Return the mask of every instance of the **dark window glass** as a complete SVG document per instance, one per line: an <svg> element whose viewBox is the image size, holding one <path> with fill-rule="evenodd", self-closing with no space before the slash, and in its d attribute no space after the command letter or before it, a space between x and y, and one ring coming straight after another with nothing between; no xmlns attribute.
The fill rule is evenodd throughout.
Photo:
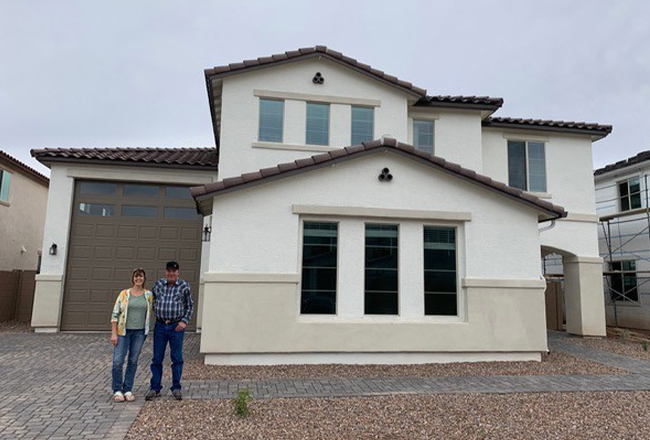
<svg viewBox="0 0 650 440"><path fill-rule="evenodd" d="M610 276L610 291L612 300L619 301L638 301L638 289L636 273L630 273L630 271L636 271L636 262L632 260L628 261L612 262L610 266L612 271L618 271L627 272L629 273L614 274Z"/></svg>
<svg viewBox="0 0 650 440"><path fill-rule="evenodd" d="M271 100L265 99L260 99L259 135L259 141L278 142L282 142L283 136L283 123L284 101Z"/></svg>
<svg viewBox="0 0 650 440"><path fill-rule="evenodd" d="M337 245L338 227L337 223L317 222L305 222L303 233L303 250L301 296L301 314L336 314L337 267Z"/></svg>
<svg viewBox="0 0 650 440"><path fill-rule="evenodd" d="M123 195L126 197L158 197L159 190L159 186L144 185L124 184Z"/></svg>
<svg viewBox="0 0 650 440"><path fill-rule="evenodd" d="M164 218L169 219L186 219L190 220L199 218L199 215L196 210L197 209L191 208L166 207L164 209Z"/></svg>
<svg viewBox="0 0 650 440"><path fill-rule="evenodd" d="M106 217L112 217L114 214L114 205L110 204L86 203L78 203L78 214L81 215L95 216Z"/></svg>
<svg viewBox="0 0 650 440"><path fill-rule="evenodd" d="M527 190L526 169L526 163L525 142L515 141L508 141L508 158L509 180L509 186L523 190Z"/></svg>
<svg viewBox="0 0 650 440"><path fill-rule="evenodd" d="M306 137L306 143L309 145L321 145L326 146L329 142L329 116L330 108L328 104L307 103Z"/></svg>
<svg viewBox="0 0 650 440"><path fill-rule="evenodd" d="M365 314L381 314L394 315L398 314L398 225L367 224L365 230L365 302L364 306Z"/></svg>
<svg viewBox="0 0 650 440"><path fill-rule="evenodd" d="M424 287L425 315L457 315L457 279L456 256L456 233L455 228L445 227L428 227L424 227Z"/></svg>
<svg viewBox="0 0 650 440"><path fill-rule="evenodd" d="M545 154L545 144L538 142L528 142L528 163L529 185L529 191L536 192L546 192L546 177Z"/></svg>
<svg viewBox="0 0 650 440"><path fill-rule="evenodd" d="M425 120L413 120L413 137L414 147L419 150L432 154L434 153L434 122Z"/></svg>
<svg viewBox="0 0 650 440"><path fill-rule="evenodd" d="M621 211L627 211L633 209L642 208L640 188L640 182L638 178L633 178L618 184L619 192L620 207Z"/></svg>
<svg viewBox="0 0 650 440"><path fill-rule="evenodd" d="M165 189L165 197L169 199L188 199L192 198L189 187L182 187L167 186Z"/></svg>
<svg viewBox="0 0 650 440"><path fill-rule="evenodd" d="M374 134L374 108L352 106L351 112L352 116L352 126L351 130L352 136L351 142L353 146L360 143L373 140Z"/></svg>
<svg viewBox="0 0 650 440"><path fill-rule="evenodd" d="M89 195L115 195L117 190L117 184L101 182L80 182L80 194Z"/></svg>
<svg viewBox="0 0 650 440"><path fill-rule="evenodd" d="M127 217L150 218L158 218L158 207L147 206L123 205L122 208L122 216Z"/></svg>

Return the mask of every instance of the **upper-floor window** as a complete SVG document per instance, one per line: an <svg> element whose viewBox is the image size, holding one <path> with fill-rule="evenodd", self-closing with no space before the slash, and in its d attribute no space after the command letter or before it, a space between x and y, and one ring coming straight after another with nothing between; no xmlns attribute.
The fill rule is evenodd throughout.
<svg viewBox="0 0 650 440"><path fill-rule="evenodd" d="M413 120L413 146L417 149L433 155L434 149L434 121L428 120Z"/></svg>
<svg viewBox="0 0 650 440"><path fill-rule="evenodd" d="M619 183L618 183L620 207L620 211L627 211L633 209L641 208L641 199L640 182L638 176Z"/></svg>
<svg viewBox="0 0 650 440"><path fill-rule="evenodd" d="M327 146L329 143L329 120L330 108L329 104L313 103L307 103L306 136L306 143L309 145L320 145Z"/></svg>
<svg viewBox="0 0 650 440"><path fill-rule="evenodd" d="M259 130L259 141L275 142L282 143L283 138L284 101L278 100L260 99Z"/></svg>
<svg viewBox="0 0 650 440"><path fill-rule="evenodd" d="M352 134L351 139L351 144L356 145L366 141L371 141L374 137L374 108L366 107L352 106L351 111L352 118L351 131Z"/></svg>
<svg viewBox="0 0 650 440"><path fill-rule="evenodd" d="M612 300L619 301L638 301L638 290L636 272L636 263L633 259L626 261L611 262L610 267L612 271L619 271L623 273L611 274L611 283L610 287Z"/></svg>
<svg viewBox="0 0 650 440"><path fill-rule="evenodd" d="M301 285L301 314L336 314L337 267L337 240L338 224L331 222L305 222L303 234L302 280Z"/></svg>
<svg viewBox="0 0 650 440"><path fill-rule="evenodd" d="M0 201L8 203L9 201L9 194L11 177L11 173L4 170L0 169Z"/></svg>
<svg viewBox="0 0 650 440"><path fill-rule="evenodd" d="M517 188L525 191L538 192L546 192L547 188L546 177L545 154L545 144L542 142L508 141L508 158L509 186Z"/></svg>

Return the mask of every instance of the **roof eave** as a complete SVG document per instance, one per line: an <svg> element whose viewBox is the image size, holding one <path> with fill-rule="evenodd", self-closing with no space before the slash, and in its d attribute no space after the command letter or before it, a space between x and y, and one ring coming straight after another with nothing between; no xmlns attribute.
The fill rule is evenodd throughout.
<svg viewBox="0 0 650 440"><path fill-rule="evenodd" d="M552 127L537 125L500 122L485 121L481 124L486 128L506 128L522 130L537 131L551 132L584 135L590 136L592 141L597 141L604 138L612 132L605 132L597 130L573 128Z"/></svg>
<svg viewBox="0 0 650 440"><path fill-rule="evenodd" d="M185 169L191 170L202 169L213 171L216 167L213 165L200 165L159 163L151 162L145 162L111 159L88 159L70 158L39 156L32 153L33 157L42 164L50 168L50 164L55 163L66 163L115 166L116 165L130 166L149 167L162 168Z"/></svg>

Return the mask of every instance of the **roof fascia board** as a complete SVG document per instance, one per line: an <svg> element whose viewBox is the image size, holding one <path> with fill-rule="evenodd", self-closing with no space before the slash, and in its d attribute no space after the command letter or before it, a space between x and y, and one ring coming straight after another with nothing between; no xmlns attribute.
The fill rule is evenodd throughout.
<svg viewBox="0 0 650 440"><path fill-rule="evenodd" d="M246 67L232 71L217 73L209 73L210 68L205 70L205 76L210 79L214 78L225 77L246 73L296 62L298 62L313 58L323 58L338 64L393 88L397 89L409 95L421 98L423 95L399 85L379 77L358 67L353 66L326 53L318 52L314 52L288 59L274 61L264 64Z"/></svg>
<svg viewBox="0 0 650 440"><path fill-rule="evenodd" d="M464 110L485 110L493 112L491 114L497 111L501 106L483 104L461 103L450 103L438 102L434 103L426 102L417 102L411 107L418 108L426 108L433 107L452 108Z"/></svg>
<svg viewBox="0 0 650 440"><path fill-rule="evenodd" d="M552 127L548 127L535 125L531 125L507 123L498 122L484 121L482 124L484 128L504 128L525 130L564 133L580 135L589 135L594 142L607 136L609 133L603 133L595 130L570 128Z"/></svg>

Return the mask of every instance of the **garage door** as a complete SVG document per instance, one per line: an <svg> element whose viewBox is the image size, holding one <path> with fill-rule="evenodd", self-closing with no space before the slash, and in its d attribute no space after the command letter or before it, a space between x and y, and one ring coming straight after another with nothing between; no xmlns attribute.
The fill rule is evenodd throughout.
<svg viewBox="0 0 650 440"><path fill-rule="evenodd" d="M146 288L150 288L157 279L164 276L166 261L175 260L180 263L180 277L190 283L195 304L195 312L188 328L195 329L200 270L201 237L202 219L197 213L188 187L112 182L78 181L75 187L74 200L61 326L61 330L110 330L110 315L115 299L121 290L130 287L130 278L133 268L143 267L147 274Z"/></svg>

